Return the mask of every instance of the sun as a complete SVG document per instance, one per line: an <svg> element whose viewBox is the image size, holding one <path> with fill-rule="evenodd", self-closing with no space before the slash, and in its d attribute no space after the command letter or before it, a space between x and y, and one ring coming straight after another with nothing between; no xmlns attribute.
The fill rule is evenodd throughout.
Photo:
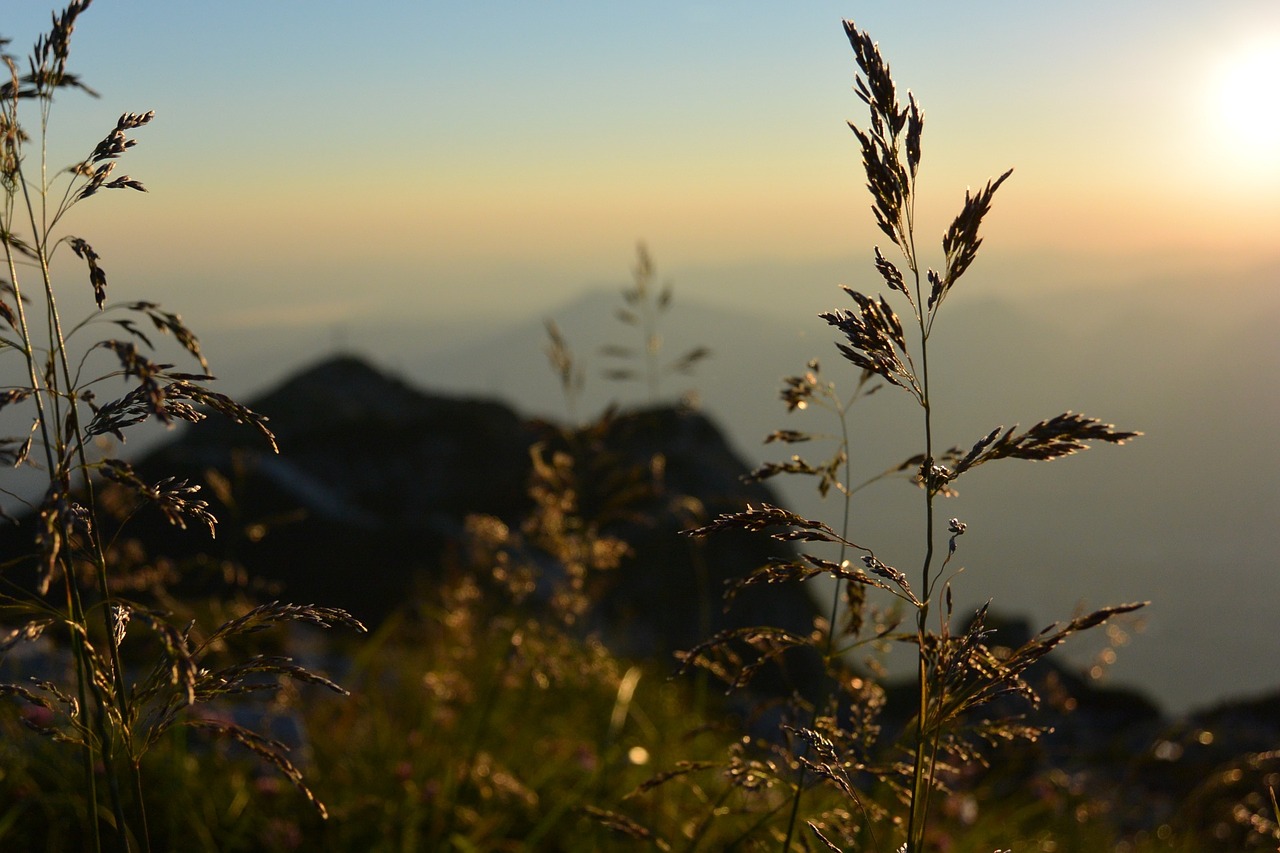
<svg viewBox="0 0 1280 853"><path fill-rule="evenodd" d="M1280 39L1269 43L1251 45L1236 52L1224 62L1212 96L1216 103L1216 119L1220 124L1219 128L1235 145L1235 154L1246 157L1269 171L1280 167Z"/></svg>

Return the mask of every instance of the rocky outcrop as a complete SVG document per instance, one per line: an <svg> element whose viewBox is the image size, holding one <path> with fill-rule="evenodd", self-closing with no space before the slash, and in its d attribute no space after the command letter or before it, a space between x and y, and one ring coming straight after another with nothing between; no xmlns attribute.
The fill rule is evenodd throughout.
<svg viewBox="0 0 1280 853"><path fill-rule="evenodd" d="M779 503L771 489L759 482L743 482L749 470L727 444L720 431L707 416L684 407L654 407L607 415L598 422L571 435L577 453L586 463L583 509L588 516L610 513L602 530L629 543L633 554L609 579L595 611L596 624L615 649L633 655L667 657L678 650L689 649L724 629L767 625L805 636L813 629L817 608L806 588L793 584L751 586L740 591L726 609L724 594L733 581L773 559L795 558L791 546L764 536L728 530L697 540L682 533L721 514L741 511L748 504ZM788 694L794 689L809 693L824 675L816 657L797 650L784 657L784 672L772 668L765 674L766 690ZM622 513L607 507L619 492L610 476L640 471ZM603 489L591 490L590 483L604 483Z"/></svg>
<svg viewBox="0 0 1280 853"><path fill-rule="evenodd" d="M807 632L817 611L801 586L766 585L744 592L727 612L721 601L725 584L789 550L763 537L729 533L694 542L679 531L752 503L778 502L766 486L741 482L749 468L736 456L713 421L699 412L671 406L613 413L580 430L526 419L496 401L427 394L352 357L319 363L248 404L268 417L283 452L275 456L255 431L211 418L136 464L145 480L175 475L214 484L205 494L221 523L216 541L172 529L158 514L137 516L129 528L156 553L180 557L202 551L217 564L243 564L251 576L278 586L281 598L346 608L374 624L442 576L443 566L466 538L465 518L475 513L498 517L514 528L533 506L527 492L532 448L568 453L575 459L580 512L629 545L632 554L605 579L586 624L621 654L668 659L725 628L763 624ZM1280 693L1229 702L1172 722L1145 697L1130 690L1099 688L1048 657L1033 670L1033 684L1046 702L1034 719L1053 731L1021 753L1007 754L1001 771L1017 782L1050 771L1083 795L1110 802L1117 822L1135 831L1173 822L1213 833L1214 849L1243 849L1237 805L1264 809L1257 799L1280 771ZM775 693L819 683L818 662L801 656L788 661L789 672L768 672ZM1025 621L989 618L995 642L1015 648L1032 635ZM31 552L29 524L25 544L13 527L0 529L0 552L8 556ZM890 708L912 708L911 685L891 687ZM1021 776L1008 770L1015 757L1026 770Z"/></svg>
<svg viewBox="0 0 1280 853"><path fill-rule="evenodd" d="M341 357L314 366L248 405L269 418L282 452L276 457L253 430L210 419L138 464L146 477L178 475L200 480L208 470L223 472L233 499L212 509L223 522L217 542L200 544L246 566L251 575L280 584L282 597L344 607L374 623L408 600L414 588L440 576L442 562L464 536L464 519L474 513L496 516L515 527L530 505L527 493L532 445L573 450L583 483L581 512L599 520L601 532L627 541L632 553L605 581L589 624L622 653L666 658L729 625L768 624L803 632L811 628L816 608L802 589L773 587L744 596L727 616L721 605L725 582L787 551L783 545L761 537L719 536L702 544L680 535L680 530L752 502L777 501L766 487L741 482L748 470L707 416L684 408L664 407L607 415L580 431L522 418L494 401L434 395L419 391L355 358ZM169 550L191 548L191 537L152 530ZM621 497L631 470L645 470L647 486Z"/></svg>
<svg viewBox="0 0 1280 853"><path fill-rule="evenodd" d="M138 463L144 479L175 475L205 482L211 470L225 479L226 488L206 492L221 523L218 540L211 542L153 527L142 535L162 553L188 553L196 545L217 557L243 564L251 576L278 584L289 599L344 607L375 624L404 601L417 577L436 571L443 551L461 534L463 518L474 511L514 519L528 504L524 488L533 433L512 409L493 401L440 396L421 392L357 359L341 356L311 367L248 405L268 418L282 451L276 456L256 432L213 417Z"/></svg>

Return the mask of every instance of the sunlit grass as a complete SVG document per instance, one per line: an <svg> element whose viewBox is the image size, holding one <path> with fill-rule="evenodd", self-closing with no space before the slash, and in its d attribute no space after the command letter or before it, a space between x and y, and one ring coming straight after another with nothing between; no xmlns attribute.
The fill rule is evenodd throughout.
<svg viewBox="0 0 1280 853"><path fill-rule="evenodd" d="M6 555L0 642L9 680L0 685L0 848L20 850L745 850L1140 851L1204 849L1207 827L1128 826L1116 796L1045 760L1028 670L1068 637L1142 605L1122 605L1086 613L1008 649L991 640L985 607L965 621L952 612L951 589L966 523L941 511L961 475L996 459L1051 460L1138 435L1068 411L1023 429L999 427L952 448L934 436L929 339L941 305L977 256L980 225L1009 172L969 194L943 240L939 272L917 257L914 210L924 117L913 95L902 105L877 45L847 22L869 124L855 127L877 223L901 259L875 254L878 280L897 302L845 288L853 306L823 314L847 363L846 393L813 361L781 391L787 409L834 411L839 433L827 460L766 463L750 476L814 475L821 493L841 498L831 523L762 504L708 519L699 495L669 495L695 536L762 530L797 548L789 557L743 567L729 594L824 576L836 582L813 625L797 631L764 625L722 631L677 657L687 676L668 660L628 660L587 626L611 577L622 571L662 572L668 567L634 561L626 527L662 521L636 509L666 482L663 449L633 464L602 449L617 412L577 423L581 374L554 324L550 352L574 424L546 425L532 452L528 510L519 520L472 515L422 591L367 637L331 637L323 628L364 626L335 606L267 603L240 586L212 598L182 594L181 579L199 563L152 552L126 532L144 505L177 527L218 528L198 486L171 478L150 483L98 443L148 420L197 422L214 413L253 429L275 450L265 417L207 388L209 361L183 319L152 302L110 303L104 261L85 239L57 232L77 204L112 189L143 191L141 181L112 171L153 113L125 113L85 159L64 170L44 163L52 98L87 88L67 67L70 32L89 2L71 3L24 64L7 55L0 160L6 197L0 234L9 278L0 289L3 347L15 374L0 403L30 406L29 435L0 441L4 461L44 472L49 487L27 507L35 528L31 555ZM620 315L635 344L606 346L612 378L643 380L650 405L658 404L661 377L686 372L708 354L700 347L666 360L658 325L672 298L642 245ZM863 484L850 482L850 405L901 391L921 409L921 452ZM858 526L855 502L871 485L918 489L922 557L899 570ZM1213 839L1274 837L1280 809L1232 786L1269 770L1269 753L1218 772L1203 801L1232 798L1229 820L1214 813ZM95 305L88 321L66 324L52 255L74 253ZM904 689L885 680L875 658L889 642L910 648L917 677ZM798 653L821 663L822 683L789 684L782 661ZM192 372L152 359L153 337L170 336ZM700 577L698 614L708 626L719 601ZM769 437L789 448L821 437L789 428ZM226 476L210 473L215 492L233 488ZM112 399L110 381L126 380L128 391ZM710 689L714 677L731 683L727 696ZM100 328L117 337L80 341ZM759 671L775 679L751 691ZM1011 714L1005 698L1028 700Z"/></svg>

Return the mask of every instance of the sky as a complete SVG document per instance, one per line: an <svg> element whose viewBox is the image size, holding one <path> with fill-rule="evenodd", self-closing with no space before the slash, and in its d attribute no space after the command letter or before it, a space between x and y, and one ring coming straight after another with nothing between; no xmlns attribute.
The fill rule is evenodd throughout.
<svg viewBox="0 0 1280 853"><path fill-rule="evenodd" d="M855 63L839 21L851 17L880 42L901 88L915 91L926 113L920 216L923 233L941 233L969 188L1014 167L985 233L1010 258L1056 257L1053 273L1086 287L1142 271L1247 268L1278 253L1274 237L1280 218L1280 59L1280 6L1267 0L1072 3L654 3L222 2L212 4L99 0L83 15L74 38L72 67L102 93L98 101L71 95L57 105L52 131L70 162L125 110L158 112L123 165L150 188L150 197L110 198L79 214L126 281L173 291L172 300L216 326L330 323L393 312L442 318L535 311L595 284L625 277L639 239L694 297L733 299L721 284L701 294L695 271L718 267L861 257L878 238L867 209L856 144L844 121L863 117L852 87ZM47 5L19 0L6 12L3 32L22 50L47 24ZM1265 86L1226 82L1232 70L1267 52L1250 78ZM1253 117L1234 99L1255 98Z"/></svg>
<svg viewBox="0 0 1280 853"><path fill-rule="evenodd" d="M625 284L641 239L682 302L795 322L796 361L762 368L760 406L728 364L711 362L704 379L750 463L759 461L757 420L728 412L774 404L773 382L832 344L816 314L841 304L837 284L881 288L868 260L878 242L856 144L845 120L864 121L842 18L851 18L879 42L901 91L913 90L926 113L918 213L921 244L935 246L967 191L1014 167L983 226L984 247L964 283L977 307L1008 301L1017 382L989 381L956 399L996 394L1024 424L1044 415L1040 395L1149 433L1099 468L1094 457L1044 476L1051 490L1076 481L1075 541L1054 541L1030 516L1017 530L1027 551L1086 549L1095 580L1125 573L1106 564L1117 553L1143 573L1097 594L1179 598L1151 616L1151 641L1132 656L1172 708L1274 682L1274 527L1279 498L1275 448L1277 347L1265 317L1275 312L1280 256L1280 7L1276 0L1084 0L1070 4L1012 2L582 2L508 3L94 0L74 32L71 65L102 97L68 93L55 104L49 139L52 164L79 161L125 112L157 111L118 168L145 182L149 193L102 193L76 209L65 226L98 251L113 300L152 299L182 314L201 337L226 391L243 398L340 345L397 368L423 364L424 354L471 341L478 348L448 376L408 374L417 385L524 393L523 411L556 392L534 343L515 344L508 324L550 316L587 294ZM9 0L0 27L19 54L48 26L48 5ZM954 364L1013 362L989 328L977 342L958 329L952 343L977 349ZM1225 661L1190 692L1181 666L1198 648ZM1123 522L1088 520L1121 494ZM1066 566L1054 583L1060 604L1076 595ZM536 366L547 391L503 368ZM83 262L64 256L57 269L82 278ZM958 434L985 433L986 411ZM1232 614L1185 631L1204 612Z"/></svg>

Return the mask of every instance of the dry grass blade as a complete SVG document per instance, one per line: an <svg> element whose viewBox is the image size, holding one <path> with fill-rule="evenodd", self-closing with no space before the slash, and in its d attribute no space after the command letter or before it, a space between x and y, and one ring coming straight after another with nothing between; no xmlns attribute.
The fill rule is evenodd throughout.
<svg viewBox="0 0 1280 853"><path fill-rule="evenodd" d="M127 628L132 616L132 608L127 605L114 602L108 606L112 628L112 641L115 649L119 650L127 633Z"/></svg>
<svg viewBox="0 0 1280 853"><path fill-rule="evenodd" d="M202 702L224 696L278 690L280 680L263 676L281 676L323 687L341 695L349 695L347 691L329 679L294 662L290 657L273 655L258 655L212 672L201 671L193 683L196 698Z"/></svg>
<svg viewBox="0 0 1280 853"><path fill-rule="evenodd" d="M913 592L906 576L902 571L886 564L881 561L872 554L867 554L862 558L869 571L890 581L898 589L869 580L858 580L861 584L877 586L899 596L918 609L922 604Z"/></svg>
<svg viewBox="0 0 1280 853"><path fill-rule="evenodd" d="M671 849L670 844L631 818L620 813L589 805L581 806L581 811L602 825L612 830L635 840L647 842L656 849L665 851Z"/></svg>
<svg viewBox="0 0 1280 853"><path fill-rule="evenodd" d="M726 609L730 606L739 593L748 586L791 583L801 583L817 576L830 573L826 568L807 565L782 558L771 558L767 564L752 571L748 574L729 583L724 596Z"/></svg>
<svg viewBox="0 0 1280 853"><path fill-rule="evenodd" d="M1272 832L1276 839L1280 841L1280 804L1277 799L1274 786L1268 786L1268 791L1274 822ZM1280 853L1280 845L1277 845L1277 851Z"/></svg>
<svg viewBox="0 0 1280 853"><path fill-rule="evenodd" d="M711 350L704 346L698 346L688 351L666 366L666 371L686 375L691 374L698 363L711 356Z"/></svg>
<svg viewBox="0 0 1280 853"><path fill-rule="evenodd" d="M8 630L0 635L0 653L7 652L11 650L20 643L33 641L39 638L47 628L54 624L54 620L49 617L39 617L31 619L20 627Z"/></svg>
<svg viewBox="0 0 1280 853"><path fill-rule="evenodd" d="M123 430L147 420L154 415L167 424L175 419L197 424L208 416L195 406L204 406L237 423L252 426L266 438L274 452L279 452L275 437L267 424L268 418L221 394L194 383L183 374L166 374L160 365L155 365L138 355L134 345L116 341L101 343L119 354L126 371L146 371L144 383L124 396L98 408L85 430L86 435L111 434L124 441ZM160 379L171 380L163 384Z"/></svg>
<svg viewBox="0 0 1280 853"><path fill-rule="evenodd" d="M166 387L166 400L189 400L197 404L206 406L221 415L237 423L251 426L264 436L274 452L278 453L279 449L274 435L267 425L268 418L251 410L247 407L222 394L207 389L184 380L175 382ZM173 408L169 408L170 413L178 417L177 411Z"/></svg>
<svg viewBox="0 0 1280 853"><path fill-rule="evenodd" d="M680 666L677 671L681 675L696 667L705 669L728 684L727 692L744 687L750 683L758 672L771 662L779 659L789 651L809 647L809 638L782 629L769 626L726 629L688 650L675 654ZM753 655L749 663L732 647L736 643L750 649Z"/></svg>
<svg viewBox="0 0 1280 853"><path fill-rule="evenodd" d="M857 307L819 315L844 335L837 348L863 374L850 402L885 385L862 386L874 376L909 391L923 410L923 451L857 487L838 483L850 460L842 452L830 464L816 464L797 455L761 466L750 477L758 481L782 474L815 475L837 484L845 498L845 530L852 523L848 499L865 484L906 472L925 490L925 550L921 596L916 596L905 573L825 524L769 506L719 516L690 535L703 536L723 530L762 531L781 541L818 541L841 546L837 561L809 555L771 560L729 587L726 598L751 585L805 582L821 574L837 581L829 618L818 621L807 643L827 663L832 682L841 685L827 699L832 711L806 697L796 710L811 717L809 727L789 729L797 743L787 745L791 765L803 768L792 794L783 848L789 848L804 822L799 817L806 772L831 782L848 799L862 805L848 774L854 767L889 787L907 809L905 852L926 850L931 794L985 761L978 747L1021 737L1035 739L1040 729L1009 720L976 720L966 713L1000 695L1015 694L1036 701L1022 671L1072 634L1142 605L1122 605L1086 615L1008 655L989 648L984 606L961 635L953 634L948 566L967 525L955 517L949 521L946 557L935 563L935 546L941 533L935 498L955 494L948 484L964 471L997 457L1048 460L1078 452L1096 440L1120 445L1137 435L1071 412L1039 423L1026 431L995 429L969 449L936 450L930 394L928 344L938 307L954 284L971 267L982 244L979 230L1010 170L966 196L963 208L943 236L943 272L921 269L914 251L915 180L920 162L923 115L913 95L901 106L887 63L870 37L846 20L845 29L860 68L854 88L869 110L868 126L849 125L859 141L876 223L900 250L906 263L902 269L876 248L875 267L888 292L902 294L914 316L910 353L904 326L887 299L844 288ZM876 766L853 758L882 746L874 719L859 716L859 689L839 667L840 653L835 641L842 583L846 613L842 631L855 637L865 630L875 637L850 643L852 648L890 636L901 622L899 603L888 613L867 606L868 586L888 591L911 605L915 627L891 638L915 646L917 669L916 709L899 742L910 758ZM702 666L737 686L748 681L761 657L778 656L800 644L795 636L753 628L723 632L680 657L684 666ZM820 381L816 361L807 373L786 379L781 395L789 412L815 405L835 412L841 419L842 450L848 446L847 406L833 383ZM827 849L840 849L836 842L858 844L845 814L833 824L806 822ZM809 433L779 429L765 441L791 443L811 440ZM844 557L850 547L863 551L866 571L853 571ZM860 735L832 722L847 718ZM935 628L932 619L938 597L944 597ZM874 728L871 740L858 740Z"/></svg>
<svg viewBox="0 0 1280 853"><path fill-rule="evenodd" d="M288 747L276 740L265 737L251 730L233 723L205 720L191 720L183 722L186 726L211 733L215 736L229 738L239 743L278 769L306 798L314 807L322 819L327 819L328 813L324 805L304 782L301 772L287 757Z"/></svg>
<svg viewBox="0 0 1280 853"><path fill-rule="evenodd" d="M51 96L54 90L61 87L72 87L81 89L91 95L97 94L81 82L78 77L66 71L66 64L69 57L69 43L77 19L89 6L92 0L72 0L60 15L54 13L50 32L37 39L33 52L30 73L22 78L22 86L4 90L3 97L16 99Z"/></svg>
<svg viewBox="0 0 1280 853"><path fill-rule="evenodd" d="M1150 603L1144 601L1104 607L1074 619L1061 628L1057 623L1048 626L1035 637L1013 652L1005 663L1012 671L1022 672L1033 663L1042 658L1073 634L1099 626L1116 616L1133 612L1146 606Z"/></svg>
<svg viewBox="0 0 1280 853"><path fill-rule="evenodd" d="M38 423L33 423L32 430L28 436L8 437L0 438L0 464L12 468L20 468L25 462L31 452L35 431L38 427Z"/></svg>
<svg viewBox="0 0 1280 853"><path fill-rule="evenodd" d="M14 308L4 299L0 297L0 317L10 329L17 330L19 323ZM29 299L24 296L17 295L11 282L4 280L0 280L0 292L7 295L16 302L28 303ZM23 254L20 241L11 241L4 232L0 229L0 245L8 244L12 248ZM20 344L6 339L5 344L20 350Z"/></svg>
<svg viewBox="0 0 1280 853"><path fill-rule="evenodd" d="M788 412L805 409L815 397L820 388L818 376L820 369L819 359L812 359L807 363L808 371L803 375L784 378L784 386L780 395L782 399L786 404Z"/></svg>
<svg viewBox="0 0 1280 853"><path fill-rule="evenodd" d="M104 160L117 158L136 144L136 140L128 139L125 135L125 131L138 128L150 122L155 116L154 110L143 113L125 113L120 116L114 129L96 145L91 155L79 168L81 169Z"/></svg>
<svg viewBox="0 0 1280 853"><path fill-rule="evenodd" d="M989 213L994 193L1012 173L1012 168L993 181L989 181L975 196L967 192L964 207L943 237L943 245L946 261L946 275L941 277L931 276L933 285L928 304L930 311L935 310L953 285L971 265L983 240L978 236L979 228L984 217Z"/></svg>
<svg viewBox="0 0 1280 853"><path fill-rule="evenodd" d="M901 249L906 242L903 235L906 230L906 224L901 216L905 206L907 181L899 163L891 155L891 150L872 135L864 132L850 122L850 127L860 142L867 179L867 187L875 202L872 208L878 227Z"/></svg>
<svg viewBox="0 0 1280 853"><path fill-rule="evenodd" d="M764 443L767 444L775 442L792 443L802 443L812 440L813 436L807 433L791 430L776 430L764 438Z"/></svg>
<svg viewBox="0 0 1280 853"><path fill-rule="evenodd" d="M25 617L19 629L0 632L0 651L40 635L52 623L63 628L52 638L70 657L67 676L74 686L64 692L48 681L0 691L38 705L33 711L60 711L56 737L75 740L81 747L84 846L151 849L140 760L185 709L203 698L266 688L277 692L285 678L343 692L335 683L284 658L263 656L212 672L201 667L191 640L194 622L180 630L166 613L140 609L117 598L141 558L114 524L131 516L130 492L157 506L172 524L183 527L192 520L215 532L216 521L195 485L174 477L146 483L127 463L99 457L90 447L93 436L111 434L124 441L123 429L148 420L198 422L213 412L254 427L277 449L265 417L195 383L212 379L197 338L179 317L148 301L107 306L107 276L98 253L85 238L58 234L63 216L77 203L106 189L146 190L139 180L115 173L120 158L137 143L129 134L153 121L154 112L125 112L82 160L50 177L47 171L49 115L60 88L87 88L67 69L70 37L89 0L72 0L36 42L24 75L0 38L0 60L9 73L0 83L0 187L8 202L0 207L0 245L8 259L7 280L0 283L0 320L10 332L0 343L24 356L25 376L12 391L0 392L0 409L31 399L33 428L27 440L0 438L0 461L22 462L34 444L41 448L48 487L35 512L35 595L3 596L5 607ZM76 324L68 323L58 308L52 253L63 243L86 264L97 311ZM249 631L274 621L299 620L364 629L349 613L327 608L270 606L222 632ZM239 742L280 768L314 801L279 744L238 727L197 722ZM201 365L202 374L180 373L142 353L154 347L139 313L163 334L170 335ZM93 394L97 382L122 376L134 382L123 396L99 407ZM104 320L128 334L125 340L100 340L79 347L77 334ZM112 353L117 366L92 379L83 376L102 351ZM40 131L27 133L19 107L30 98ZM25 290L40 303L41 322L29 323ZM45 598L55 577L65 580L65 597ZM21 276L34 268L38 286L22 288ZM98 319L109 310L132 312L123 319ZM147 630L148 643L132 642L140 625ZM112 513L112 524L97 525L97 516ZM97 475L112 482L111 488L97 489ZM144 673L141 683L127 683L134 673ZM38 152L24 150L34 139Z"/></svg>
<svg viewBox="0 0 1280 853"><path fill-rule="evenodd" d="M61 695L55 695L52 700L41 693L21 685L9 683L0 683L0 694L17 696L34 705L50 711L58 711L60 707L64 710L74 711L77 707L73 700ZM33 682L40 686L39 682Z"/></svg>
<svg viewBox="0 0 1280 853"><path fill-rule="evenodd" d="M148 624L161 643L167 665L168 683L180 689L187 705L193 704L196 700L197 686L200 676L200 671L187 637L172 625L159 612L144 610L133 610L130 615Z"/></svg>
<svg viewBox="0 0 1280 853"><path fill-rule="evenodd" d="M922 393L912 370L903 362L898 353L906 354L906 343L901 322L883 296L877 301L849 288L844 289L858 305L858 311L840 310L821 313L821 318L837 328L845 335L847 343L837 343L837 347L847 360L862 369L880 377L894 385L908 389L919 399Z"/></svg>
<svg viewBox="0 0 1280 853"><path fill-rule="evenodd" d="M116 459L105 459L100 469L105 477L124 486L159 509L170 523L185 530L188 518L204 524L212 537L216 536L217 519L209 510L209 502L193 498L202 487L172 477L164 479L151 486L139 478L129 463Z"/></svg>
<svg viewBox="0 0 1280 853"><path fill-rule="evenodd" d="M865 621L865 613L867 596L866 583L845 583L843 592L844 612L841 622L841 632L844 636L856 638L860 635Z"/></svg>
<svg viewBox="0 0 1280 853"><path fill-rule="evenodd" d="M93 288L97 307L101 310L106 300L106 274L98 264L99 256L85 240L77 237L68 238L69 244L76 255L84 259L88 265L90 276L90 282Z"/></svg>
<svg viewBox="0 0 1280 853"><path fill-rule="evenodd" d="M921 158L921 145L924 120L924 115L915 99L914 94L908 92L908 99L909 103L907 111L907 137L906 141L908 166L913 180L916 176Z"/></svg>
<svg viewBox="0 0 1280 853"><path fill-rule="evenodd" d="M93 346L108 350L116 355L125 376L138 377L150 386L156 384L156 380L163 376L165 370L173 366L151 361L141 354L134 343L116 340L103 340ZM159 399L159 391L151 392Z"/></svg>
<svg viewBox="0 0 1280 853"><path fill-rule="evenodd" d="M797 514L769 504L763 504L758 507L748 506L745 511L734 513L722 513L705 526L682 531L683 536L704 537L723 530L737 529L742 530L763 531L775 528L784 528L784 530L769 534L774 538L783 541L821 541L837 543L862 550L869 550L844 539L825 523L805 518Z"/></svg>
<svg viewBox="0 0 1280 853"><path fill-rule="evenodd" d="M857 798L846 775L841 768L842 760L836 745L827 736L816 730L806 727L783 726L783 729L798 737L807 744L809 751L806 755L800 757L801 761L812 771L836 784L851 799Z"/></svg>
<svg viewBox="0 0 1280 853"><path fill-rule="evenodd" d="M606 368L601 372L605 379L621 381L643 379L647 385L650 404L657 402L661 377L673 374L690 375L699 363L712 354L704 345L691 348L678 357L665 362L660 361L664 346L663 336L659 333L659 320L671 307L674 287L669 281L655 293L656 267L646 244L641 241L637 246L637 258L632 270L632 285L621 290L624 306L616 310L615 315L620 322L637 330L641 340L639 347L609 343L599 347L599 353L609 359L624 360L631 363Z"/></svg>
<svg viewBox="0 0 1280 853"><path fill-rule="evenodd" d="M798 455L793 455L790 460L783 462L766 462L743 477L746 482L759 482L781 474L794 474L819 476L818 490L824 497L833 487L840 488L839 471L848 459L843 450L821 465L810 464ZM809 436L797 433L789 433L779 440L792 442L809 440ZM774 440L780 433L773 433L765 443Z"/></svg>
<svg viewBox="0 0 1280 853"><path fill-rule="evenodd" d="M576 363L571 349L554 320L547 320L545 324L550 341L546 351L552 367L558 378L567 401L571 402L575 395L581 392L585 381L584 372Z"/></svg>
<svg viewBox="0 0 1280 853"><path fill-rule="evenodd" d="M185 324L180 315L162 310L156 302L140 301L125 306L129 310L142 313L152 322L156 329L166 334L172 334L179 344L200 363L202 371L208 373L210 368L195 334Z"/></svg>
<svg viewBox="0 0 1280 853"><path fill-rule="evenodd" d="M241 616L223 623L201 645L201 651L218 641L233 636L259 632L281 622L297 621L316 625L323 628L341 626L353 629L364 634L367 630L364 625L344 610L336 608L282 603L277 601L255 607Z"/></svg>
<svg viewBox="0 0 1280 853"><path fill-rule="evenodd" d="M114 171L115 160L136 144L136 140L125 137L125 131L146 125L154 116L154 110L146 113L125 113L118 119L116 127L99 142L90 156L70 169L73 174L87 179L75 197L76 202L96 194L100 189L130 189L146 193L145 188L141 182L126 175L108 180Z"/></svg>
<svg viewBox="0 0 1280 853"><path fill-rule="evenodd" d="M84 507L71 499L59 484L54 483L47 492L37 511L37 522L35 538L40 557L37 578L37 591L40 596L47 593L50 582L58 574L65 550L70 548L75 534L88 535L90 531L89 517Z"/></svg>
<svg viewBox="0 0 1280 853"><path fill-rule="evenodd" d="M894 134L901 132L906 120L905 113L900 114L896 93L896 87L891 75L889 66L880 52L878 46L865 31L859 30L853 22L846 20L843 27L854 51L857 63L865 76L865 80L860 78L855 83L856 94L870 107L874 122L886 117L890 124L888 129Z"/></svg>
<svg viewBox="0 0 1280 853"><path fill-rule="evenodd" d="M875 266L889 288L904 295L914 308L914 301L909 290L906 286L901 272L892 262L885 258L878 247L875 247Z"/></svg>
<svg viewBox="0 0 1280 853"><path fill-rule="evenodd" d="M145 386L140 386L119 399L110 402L100 407L94 407L94 416L85 429L86 436L113 434L122 444L126 441L123 430L136 424L144 422L152 416L154 408L153 396L150 389ZM175 414L169 410L170 415Z"/></svg>
<svg viewBox="0 0 1280 853"><path fill-rule="evenodd" d="M633 798L665 784L675 779L705 770L719 767L719 763L706 761L678 761L672 769L657 774L649 778L623 797L624 800Z"/></svg>
<svg viewBox="0 0 1280 853"><path fill-rule="evenodd" d="M1089 449L1087 442L1098 441L1121 445L1143 433L1116 430L1114 425L1076 413L1067 412L1053 418L1039 422L1023 433L1015 435L1016 426L1001 433L1004 427L997 427L977 442L957 464L949 476L950 480L969 469L994 459L1013 458L1040 461L1048 461Z"/></svg>
<svg viewBox="0 0 1280 853"><path fill-rule="evenodd" d="M940 634L925 636L925 650L934 667L937 691L933 698L927 723L934 731L941 731L949 724L963 722L963 714L1000 696L1010 694L1020 695L1032 707L1038 706L1040 699L1020 675L1035 658L1020 659L1016 654L1002 660L985 644L991 633L986 627L987 604L976 612L965 632L957 637L951 635L946 622ZM1036 727L1014 725L1011 721L1002 719L998 721L980 721L970 726L986 741L1007 740L1020 736L1033 740L1041 733ZM949 748L959 761L982 761L981 755L956 752L965 748L956 731Z"/></svg>
<svg viewBox="0 0 1280 853"><path fill-rule="evenodd" d="M806 821L807 826L825 848L834 853L843 853L842 849L825 837L825 836L816 824L811 821Z"/></svg>
<svg viewBox="0 0 1280 853"><path fill-rule="evenodd" d="M878 226L902 251L912 269L916 269L910 222L914 179L920 162L923 116L914 98L910 97L907 109L900 108L890 70L876 44L851 21L844 21L844 27L862 74L855 77L855 92L869 107L870 129L864 132L850 121L849 126L859 140L867 181L867 187L873 198L872 211Z"/></svg>
<svg viewBox="0 0 1280 853"><path fill-rule="evenodd" d="M892 586L851 567L848 561L837 563L806 554L800 554L808 564L782 558L771 558L767 564L732 582L726 587L724 607L728 608L744 587L762 584L801 583L819 575L828 575L836 579L849 582L849 589L872 587L878 588L900 597L915 606L919 604L912 593L905 577L900 571L886 566L871 555L863 559L871 566L875 566L876 573L893 582ZM850 591L850 603L861 596Z"/></svg>

